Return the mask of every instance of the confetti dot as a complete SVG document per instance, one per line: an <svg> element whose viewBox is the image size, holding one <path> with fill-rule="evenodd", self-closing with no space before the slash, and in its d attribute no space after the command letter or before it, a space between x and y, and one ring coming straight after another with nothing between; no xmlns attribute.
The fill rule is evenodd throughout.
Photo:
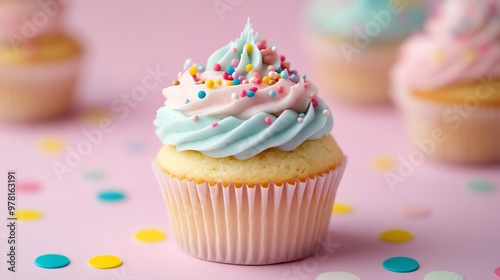
<svg viewBox="0 0 500 280"><path fill-rule="evenodd" d="M69 258L65 256L57 254L45 254L47 255L42 255L38 257L34 260L34 264L39 267L41 268L50 269L54 269L61 268L67 266L70 262Z"/></svg>
<svg viewBox="0 0 500 280"><path fill-rule="evenodd" d="M407 218L415 219L429 217L430 213L429 209L423 206L413 205L405 205L401 207L400 211L403 216Z"/></svg>
<svg viewBox="0 0 500 280"><path fill-rule="evenodd" d="M323 273L317 276L316 279L317 280L360 280L362 279L358 276L354 274L348 272L338 271L332 271L334 272L329 272Z"/></svg>
<svg viewBox="0 0 500 280"><path fill-rule="evenodd" d="M219 63L215 63L213 66L213 70L216 71L220 71L221 69L221 65Z"/></svg>
<svg viewBox="0 0 500 280"><path fill-rule="evenodd" d="M88 181L101 181L105 179L106 177L106 173L102 171L96 170L90 170L92 171L88 171L83 174L83 178Z"/></svg>
<svg viewBox="0 0 500 280"><path fill-rule="evenodd" d="M387 270L393 272L402 273L406 273L416 271L419 267L419 263L415 260L411 258L405 257L394 257L388 259L383 262L382 266Z"/></svg>
<svg viewBox="0 0 500 280"><path fill-rule="evenodd" d="M395 167L396 165L396 159L392 157L388 156L378 156L380 157L376 157L371 160L371 166L376 169L379 170L389 170Z"/></svg>
<svg viewBox="0 0 500 280"><path fill-rule="evenodd" d="M253 65L251 64L247 64L245 67L246 72L250 72L253 68Z"/></svg>
<svg viewBox="0 0 500 280"><path fill-rule="evenodd" d="M464 280L463 276L460 275L454 272L446 271L432 271L434 272L430 272L425 275L424 280Z"/></svg>
<svg viewBox="0 0 500 280"><path fill-rule="evenodd" d="M101 201L106 202L116 202L121 201L125 199L125 193L121 191L117 190L104 190L106 191L101 191L101 192L97 194L97 198Z"/></svg>
<svg viewBox="0 0 500 280"><path fill-rule="evenodd" d="M40 219L42 216L42 212L41 212L37 210L25 209L27 210L18 210L15 212L15 216L18 220L25 221L32 221Z"/></svg>
<svg viewBox="0 0 500 280"><path fill-rule="evenodd" d="M495 188L494 183L486 180L472 180L474 181L470 181L467 186L470 191L477 193L485 193L492 192Z"/></svg>
<svg viewBox="0 0 500 280"><path fill-rule="evenodd" d="M31 193L39 191L41 189L41 185L39 182L33 181L22 181L17 183L16 189L20 192L27 193Z"/></svg>
<svg viewBox="0 0 500 280"><path fill-rule="evenodd" d="M493 273L496 278L499 279L500 279L500 267L497 267L494 271Z"/></svg>
<svg viewBox="0 0 500 280"><path fill-rule="evenodd" d="M189 72L191 75L195 75L197 74L199 70L196 66L192 66L189 70Z"/></svg>
<svg viewBox="0 0 500 280"><path fill-rule="evenodd" d="M98 255L100 256L95 256L90 259L89 259L88 263L91 267L101 269L109 269L118 267L122 265L122 263L121 259L115 256L111 255Z"/></svg>
<svg viewBox="0 0 500 280"><path fill-rule="evenodd" d="M144 229L139 231L135 234L135 238L140 241L145 242L156 242L164 240L166 238L166 234L162 231L157 229Z"/></svg>
<svg viewBox="0 0 500 280"><path fill-rule="evenodd" d="M198 98L202 99L206 97L206 92L202 90L201 89L198 93Z"/></svg>
<svg viewBox="0 0 500 280"><path fill-rule="evenodd" d="M64 142L62 139L53 137L55 138L45 138L40 140L39 145L40 151L44 153L50 154L54 154L62 152L64 144Z"/></svg>
<svg viewBox="0 0 500 280"><path fill-rule="evenodd" d="M412 234L407 231L400 229L392 229L384 232L380 235L380 239L383 241L393 243L398 243L407 242L411 240L412 240Z"/></svg>
<svg viewBox="0 0 500 280"><path fill-rule="evenodd" d="M332 212L336 214L347 214L352 212L353 211L353 207L351 205L343 203L335 203L333 207L333 208Z"/></svg>
<svg viewBox="0 0 500 280"><path fill-rule="evenodd" d="M250 44L246 44L245 47L246 51L248 52L246 53L251 53L253 50L253 46Z"/></svg>
<svg viewBox="0 0 500 280"><path fill-rule="evenodd" d="M207 80L205 84L206 84L207 88L211 89L214 88L215 84L213 80ZM199 96L201 95L197 95L201 98L203 98Z"/></svg>

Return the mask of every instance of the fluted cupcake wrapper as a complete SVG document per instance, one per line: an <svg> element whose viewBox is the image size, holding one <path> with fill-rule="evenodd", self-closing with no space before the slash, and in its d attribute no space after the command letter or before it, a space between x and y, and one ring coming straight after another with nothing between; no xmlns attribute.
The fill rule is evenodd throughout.
<svg viewBox="0 0 500 280"><path fill-rule="evenodd" d="M404 116L410 137L419 149L427 156L453 162L478 164L485 163L500 162L500 106L488 106L480 105L474 106L474 97L464 104L443 103L430 101L415 97L406 89L400 87L393 90L392 97L400 108Z"/></svg>
<svg viewBox="0 0 500 280"><path fill-rule="evenodd" d="M12 65L0 65L0 120L15 121L30 121L44 119L58 116L67 112L70 108L74 95L74 90L78 76L81 61L80 56L59 61L41 63Z"/></svg>
<svg viewBox="0 0 500 280"><path fill-rule="evenodd" d="M172 227L178 244L184 251L193 256L204 260L235 264L260 265L284 262L300 259L309 256L318 250L319 246L327 231L336 191L346 166L346 158L341 165L334 170L303 181L297 180L292 184L286 183L279 185L273 183L253 186L243 185L239 187L233 184L220 184L198 183L173 177L161 169L156 162L152 164L165 199Z"/></svg>

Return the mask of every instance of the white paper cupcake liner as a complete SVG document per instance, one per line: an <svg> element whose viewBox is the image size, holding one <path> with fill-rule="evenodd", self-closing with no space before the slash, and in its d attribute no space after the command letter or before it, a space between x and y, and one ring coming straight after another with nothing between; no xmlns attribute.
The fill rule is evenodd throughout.
<svg viewBox="0 0 500 280"><path fill-rule="evenodd" d="M165 199L172 227L178 244L187 253L197 258L217 262L248 265L260 265L292 261L306 257L318 250L319 246L327 231L336 191L346 166L346 158L341 165L333 170L302 182L298 180L292 184L277 185L273 183L266 186L258 185L253 187L217 184L213 185L178 179L165 172L154 161L153 168Z"/></svg>
<svg viewBox="0 0 500 280"><path fill-rule="evenodd" d="M0 120L15 121L30 121L44 119L54 117L63 114L69 110L74 96L74 90L79 73L81 60L79 56L59 61L28 64L9 64L0 66Z"/></svg>
<svg viewBox="0 0 500 280"><path fill-rule="evenodd" d="M414 143L428 156L453 162L462 163L491 163L500 161L500 106L478 106L474 107L472 102L467 107L463 104L452 104L429 101L414 97L409 91L400 86L395 89L392 94L393 99L401 109L405 119L409 134ZM456 106L463 106L460 113Z"/></svg>

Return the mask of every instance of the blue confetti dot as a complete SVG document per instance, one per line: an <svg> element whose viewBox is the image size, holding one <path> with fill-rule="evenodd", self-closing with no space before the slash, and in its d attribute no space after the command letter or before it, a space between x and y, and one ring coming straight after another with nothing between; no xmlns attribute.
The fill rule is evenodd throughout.
<svg viewBox="0 0 500 280"><path fill-rule="evenodd" d="M419 263L415 260L411 258L405 257L394 257L388 259L384 261L382 265L386 270L399 273L406 273L416 271L419 267Z"/></svg>
<svg viewBox="0 0 500 280"><path fill-rule="evenodd" d="M270 97L275 98L277 95L276 91L272 90L269 92Z"/></svg>
<svg viewBox="0 0 500 280"><path fill-rule="evenodd" d="M227 69L226 72L230 75L234 73L235 69L231 64Z"/></svg>
<svg viewBox="0 0 500 280"><path fill-rule="evenodd" d="M295 83L299 80L298 79L297 75L293 74L290 76L291 81Z"/></svg>
<svg viewBox="0 0 500 280"><path fill-rule="evenodd" d="M198 93L198 97L201 99L205 98L206 96L206 92L202 90L201 89Z"/></svg>
<svg viewBox="0 0 500 280"><path fill-rule="evenodd" d="M125 195L122 191L114 190L106 190L101 192L97 194L97 196L100 201L107 202L115 202L120 201L125 199Z"/></svg>
<svg viewBox="0 0 500 280"><path fill-rule="evenodd" d="M185 99L185 104L189 104L190 102L190 100L189 99Z"/></svg>
<svg viewBox="0 0 500 280"><path fill-rule="evenodd" d="M255 92L250 90L247 92L247 96L249 97L253 97L255 94Z"/></svg>
<svg viewBox="0 0 500 280"><path fill-rule="evenodd" d="M41 268L50 269L54 269L61 268L67 266L70 262L70 260L65 256L57 254L45 254L47 255L42 255L38 257L34 260L34 264L39 267Z"/></svg>
<svg viewBox="0 0 500 280"><path fill-rule="evenodd" d="M277 67L276 70L277 73L281 73L283 71L281 67Z"/></svg>
<svg viewBox="0 0 500 280"><path fill-rule="evenodd" d="M289 79L287 78L289 77L288 70L284 70L283 72L282 70L281 77L281 78L285 79Z"/></svg>
<svg viewBox="0 0 500 280"><path fill-rule="evenodd" d="M242 82L238 79L234 79L232 82L233 85L238 85Z"/></svg>
<svg viewBox="0 0 500 280"><path fill-rule="evenodd" d="M305 80L307 76L306 74L302 74L302 78Z"/></svg>
<svg viewBox="0 0 500 280"><path fill-rule="evenodd" d="M207 69L202 65L198 65L198 68L199 72L203 72Z"/></svg>
<svg viewBox="0 0 500 280"><path fill-rule="evenodd" d="M299 116L301 118L305 118L305 114L304 113L300 113Z"/></svg>

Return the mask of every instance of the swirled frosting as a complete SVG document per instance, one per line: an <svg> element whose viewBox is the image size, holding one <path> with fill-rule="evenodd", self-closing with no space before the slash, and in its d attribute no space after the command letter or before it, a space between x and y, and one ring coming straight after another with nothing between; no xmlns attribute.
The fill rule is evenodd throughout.
<svg viewBox="0 0 500 280"><path fill-rule="evenodd" d="M391 0L310 0L306 10L305 17L306 24L310 27L326 33L341 37L348 38L355 36L361 32L367 33L376 32L375 36L370 35L372 40L387 40L404 38L412 33L423 25L426 17L426 11L419 1L407 0L396 1Z"/></svg>
<svg viewBox="0 0 500 280"><path fill-rule="evenodd" d="M291 70L290 65L283 56L278 55L275 47L268 46L266 40L259 40L248 22L240 38L212 54L208 60L207 67L187 61L184 71L174 85L163 90L166 99L165 106L159 109L155 120L156 132L162 143L176 146L177 151L194 150L216 158L232 156L244 160L270 148L276 148L286 151L293 150L306 140L318 139L331 132L333 125L333 119L327 106L317 95L317 90L306 78L295 70Z"/></svg>
<svg viewBox="0 0 500 280"><path fill-rule="evenodd" d="M430 90L457 83L476 81L491 76L500 78L500 2L496 0L450 0L444 2L428 22L423 33L415 35L403 45L400 54L400 58L393 70L393 76L396 83L415 89L424 90Z"/></svg>

